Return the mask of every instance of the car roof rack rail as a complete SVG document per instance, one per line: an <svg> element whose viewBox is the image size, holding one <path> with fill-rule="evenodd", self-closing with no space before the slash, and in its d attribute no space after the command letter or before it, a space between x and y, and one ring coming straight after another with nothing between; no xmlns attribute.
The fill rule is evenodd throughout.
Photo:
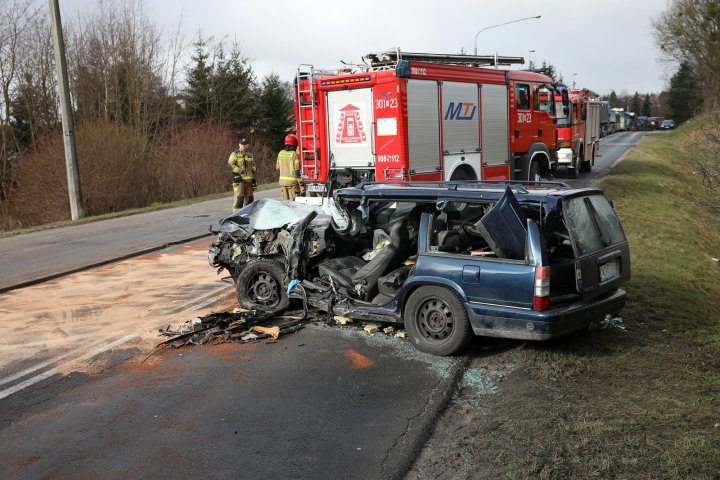
<svg viewBox="0 0 720 480"><path fill-rule="evenodd" d="M531 186L550 186L564 188L571 188L568 184L563 182L545 181L498 180L487 180L483 181L471 180L454 180L452 181L368 181L357 184L354 188L358 188L363 189L368 186L379 185L397 185L420 186L432 186L445 187L449 190L457 190L457 186L489 186L509 186L521 189L527 194L527 190L523 187L524 185Z"/></svg>

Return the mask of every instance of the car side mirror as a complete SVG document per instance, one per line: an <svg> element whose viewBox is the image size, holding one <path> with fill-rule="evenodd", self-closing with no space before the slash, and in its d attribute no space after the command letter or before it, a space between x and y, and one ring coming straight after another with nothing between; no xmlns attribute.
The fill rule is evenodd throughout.
<svg viewBox="0 0 720 480"><path fill-rule="evenodd" d="M568 106L564 106L563 108L563 112L566 117L569 115L570 111L570 110Z"/></svg>
<svg viewBox="0 0 720 480"><path fill-rule="evenodd" d="M587 116L587 108L585 107L583 107L581 111L581 118L584 122L586 120Z"/></svg>

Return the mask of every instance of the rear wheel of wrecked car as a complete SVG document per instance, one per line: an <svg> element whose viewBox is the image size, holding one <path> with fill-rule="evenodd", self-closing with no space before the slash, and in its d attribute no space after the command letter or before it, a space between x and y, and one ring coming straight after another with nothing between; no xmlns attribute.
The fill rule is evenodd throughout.
<svg viewBox="0 0 720 480"><path fill-rule="evenodd" d="M285 276L285 272L281 263L273 260L265 259L257 259L248 263L238 272L236 280L236 293L239 304L244 308L264 311L285 309L290 303L282 280Z"/></svg>
<svg viewBox="0 0 720 480"><path fill-rule="evenodd" d="M457 294L446 288L437 286L423 286L414 291L407 303L404 313L403 320L410 339L418 349L428 353L444 356L451 355L458 353L467 347L472 338L473 334L464 304Z"/></svg>

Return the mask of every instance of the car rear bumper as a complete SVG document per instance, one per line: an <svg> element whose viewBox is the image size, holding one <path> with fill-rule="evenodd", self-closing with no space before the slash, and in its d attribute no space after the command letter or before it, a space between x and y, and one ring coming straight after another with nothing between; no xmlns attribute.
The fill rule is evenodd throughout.
<svg viewBox="0 0 720 480"><path fill-rule="evenodd" d="M538 311L483 304L466 303L469 317L475 335L528 340L547 340L561 336L571 332L587 328L591 323L601 321L606 315L618 313L625 306L627 294L623 289L618 289L608 295L594 300L589 303L576 302L544 311Z"/></svg>

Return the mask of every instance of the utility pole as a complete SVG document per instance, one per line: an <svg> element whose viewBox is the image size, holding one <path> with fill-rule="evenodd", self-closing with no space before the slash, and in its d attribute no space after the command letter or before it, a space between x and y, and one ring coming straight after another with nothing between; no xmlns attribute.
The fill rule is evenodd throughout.
<svg viewBox="0 0 720 480"><path fill-rule="evenodd" d="M82 196L77 159L71 103L64 44L58 0L49 0L57 77L60 102L61 120L63 133L69 196L72 220L77 220L85 216L82 200Z"/></svg>

